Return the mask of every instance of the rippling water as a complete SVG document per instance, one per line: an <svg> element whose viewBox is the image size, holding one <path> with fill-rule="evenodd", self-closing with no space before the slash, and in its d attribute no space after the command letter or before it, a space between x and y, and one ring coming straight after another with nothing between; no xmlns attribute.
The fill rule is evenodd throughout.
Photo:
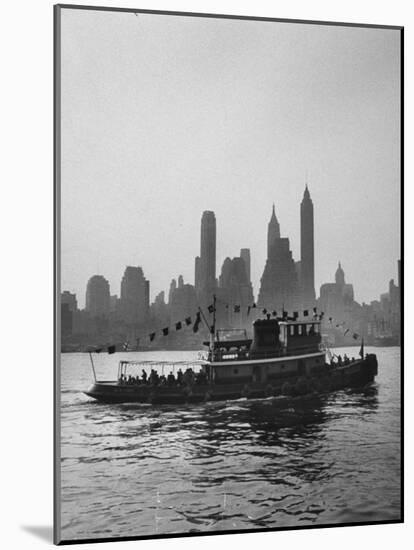
<svg viewBox="0 0 414 550"><path fill-rule="evenodd" d="M62 354L62 427L61 492L62 536L63 540L74 539L244 529L390 520L400 520L400 348L368 349L378 355L379 373L376 383L362 390L341 391L321 396L234 401L185 406L111 405L99 404L81 393L91 382L89 359L86 354ZM114 379L119 358L138 359L188 359L197 357L197 352L155 352L96 356L97 378ZM358 349L346 348L347 355L357 355Z"/></svg>

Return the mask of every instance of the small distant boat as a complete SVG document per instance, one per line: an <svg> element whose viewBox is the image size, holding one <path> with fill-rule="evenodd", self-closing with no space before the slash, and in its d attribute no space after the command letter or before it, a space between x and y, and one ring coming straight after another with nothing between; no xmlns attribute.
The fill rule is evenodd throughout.
<svg viewBox="0 0 414 550"><path fill-rule="evenodd" d="M245 398L258 398L287 395L292 396L331 391L352 387L363 386L375 380L378 368L376 354L364 354L364 347L362 342L359 359L338 356L327 363L329 352L321 342L321 323L317 320L308 321L273 319L269 317L253 322L253 340L246 337L229 338L229 331L216 331L214 322L210 341L204 343L209 346L206 358L193 361L120 361L116 381L97 381L94 370L95 381L85 393L98 401L109 403L127 403L132 402L156 404L175 404L194 403ZM132 375L138 369L143 371L142 377Z"/></svg>

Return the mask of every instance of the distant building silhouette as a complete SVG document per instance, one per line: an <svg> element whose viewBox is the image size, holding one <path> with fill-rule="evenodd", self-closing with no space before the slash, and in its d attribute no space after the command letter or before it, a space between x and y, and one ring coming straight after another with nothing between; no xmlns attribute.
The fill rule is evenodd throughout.
<svg viewBox="0 0 414 550"><path fill-rule="evenodd" d="M273 203L272 209L272 213L271 218L268 224L267 243L267 258L269 259L272 254L272 250L274 246L280 239L280 226L275 213L275 206Z"/></svg>
<svg viewBox="0 0 414 550"><path fill-rule="evenodd" d="M102 317L108 318L110 309L110 289L108 281L102 275L94 275L89 280L87 284L85 304L85 309L91 318Z"/></svg>
<svg viewBox="0 0 414 550"><path fill-rule="evenodd" d="M168 306L165 301L165 292L161 291L155 298L154 302L152 303L150 307L151 327L157 328L158 327L164 326L169 323L169 310Z"/></svg>
<svg viewBox="0 0 414 550"><path fill-rule="evenodd" d="M170 285L169 308L171 324L179 321L183 321L185 317L194 315L198 308L198 303L195 288L192 284L185 284L181 274L178 278L178 286Z"/></svg>
<svg viewBox="0 0 414 550"><path fill-rule="evenodd" d="M174 293L177 288L177 283L175 279L172 279L169 290L168 299L168 304L170 305L172 301L172 298Z"/></svg>
<svg viewBox="0 0 414 550"><path fill-rule="evenodd" d="M74 330L76 316L78 312L77 301L76 294L70 293L69 291L65 291L61 293L61 331L62 337L66 337L71 335Z"/></svg>
<svg viewBox="0 0 414 550"><path fill-rule="evenodd" d="M354 313L355 307L353 285L345 283L345 274L340 262L339 263L335 275L335 283L326 283L321 286L320 291L319 307L325 314L325 320L330 317L339 322L347 322L351 320Z"/></svg>
<svg viewBox="0 0 414 550"><path fill-rule="evenodd" d="M242 248L240 251L240 256L243 260L245 264L246 269L247 279L250 284L251 280L251 260L250 249L248 248Z"/></svg>
<svg viewBox="0 0 414 550"><path fill-rule="evenodd" d="M268 228L267 250L268 252L266 263L262 277L258 299L258 303L261 307L272 308L280 311L283 307L287 310L291 310L298 307L300 301L299 286L296 267L292 255L289 244L289 238L280 238L280 227L276 217L274 205L273 206L272 213Z"/></svg>
<svg viewBox="0 0 414 550"><path fill-rule="evenodd" d="M241 328L251 324L251 319L248 324L248 306L252 306L254 301L252 285L247 275L246 262L242 257L236 257L232 259L228 258L224 260L219 281L217 309L217 315L219 323L222 328L228 327Z"/></svg>
<svg viewBox="0 0 414 550"><path fill-rule="evenodd" d="M68 310L72 312L76 312L78 308L76 294L68 291L65 291L61 293L61 305L65 304L68 306Z"/></svg>
<svg viewBox="0 0 414 550"><path fill-rule="evenodd" d="M315 302L314 248L314 218L313 203L307 185L306 186L300 210L301 232L301 249L300 272L300 286L302 297L302 303L304 307L311 307Z"/></svg>
<svg viewBox="0 0 414 550"><path fill-rule="evenodd" d="M201 225L200 252L200 256L195 258L195 287L198 299L203 304L210 302L217 286L216 275L216 220L214 212L210 211L204 211L202 216Z"/></svg>
<svg viewBox="0 0 414 550"><path fill-rule="evenodd" d="M124 273L121 283L120 304L119 302L121 320L128 324L141 324L147 321L149 312L149 281L145 279L142 268L141 267L127 266Z"/></svg>

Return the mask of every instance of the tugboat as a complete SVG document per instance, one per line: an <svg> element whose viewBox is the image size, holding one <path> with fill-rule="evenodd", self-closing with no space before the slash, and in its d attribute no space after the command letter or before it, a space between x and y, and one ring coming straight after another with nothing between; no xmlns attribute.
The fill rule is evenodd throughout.
<svg viewBox="0 0 414 550"><path fill-rule="evenodd" d="M258 319L253 324L253 339L248 339L246 334L241 338L228 338L228 331L215 330L215 318L211 330L211 341L203 343L209 347L206 358L193 361L119 361L117 381L97 381L91 355L95 381L85 394L99 401L109 403L124 403L133 402L155 404L175 404L194 403L245 398L260 398L286 395L293 396L338 390L343 388L363 386L373 381L377 373L377 359L375 354L364 354L364 347L362 342L359 359L338 357L327 362L326 358L328 351L322 343L321 332L321 322L317 320L305 321L272 318L268 315L266 319ZM135 369L142 370L142 377L131 375Z"/></svg>

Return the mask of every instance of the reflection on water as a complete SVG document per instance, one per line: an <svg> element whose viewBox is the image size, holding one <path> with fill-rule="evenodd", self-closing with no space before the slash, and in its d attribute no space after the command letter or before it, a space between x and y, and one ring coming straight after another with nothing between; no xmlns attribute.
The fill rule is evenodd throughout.
<svg viewBox="0 0 414 550"><path fill-rule="evenodd" d="M87 358L80 354L63 355L62 360L62 520L64 539L224 530L399 519L400 499L399 348L375 349L379 360L379 375L376 383L363 389L342 391L319 396L224 402L174 407L133 404L105 405L91 400L79 392L90 382ZM99 364L101 378L110 378L116 368L112 355ZM169 352L177 358L190 358L191 352Z"/></svg>

